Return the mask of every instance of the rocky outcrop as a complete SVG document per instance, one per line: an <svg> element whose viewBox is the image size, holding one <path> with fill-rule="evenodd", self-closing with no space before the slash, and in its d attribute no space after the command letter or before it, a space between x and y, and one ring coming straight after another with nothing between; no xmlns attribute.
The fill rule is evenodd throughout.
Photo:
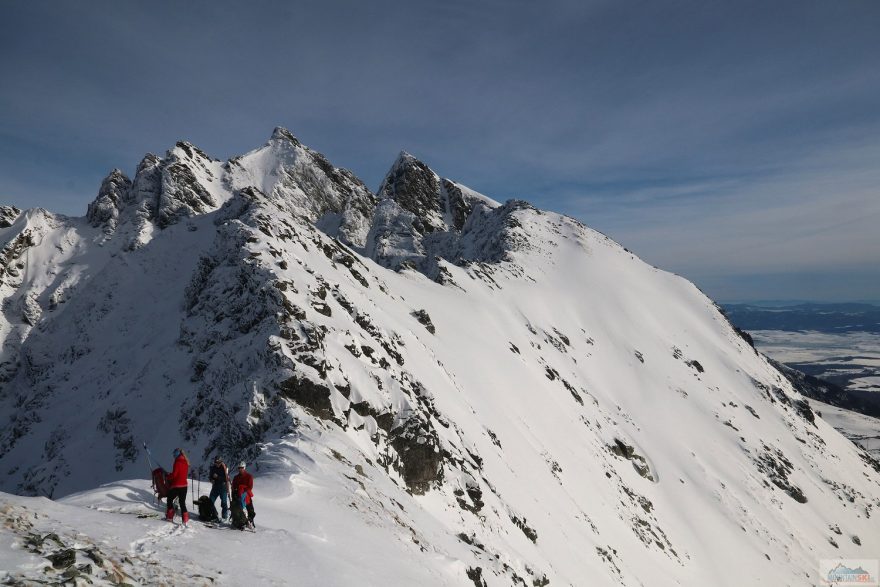
<svg viewBox="0 0 880 587"><path fill-rule="evenodd" d="M119 169L114 169L102 182L101 187L95 200L88 205L86 217L90 224L95 227L103 227L106 233L113 233L118 226L120 212L128 196L132 186L131 180Z"/></svg>
<svg viewBox="0 0 880 587"><path fill-rule="evenodd" d="M14 206L0 206L0 229L10 227L20 214L21 210Z"/></svg>
<svg viewBox="0 0 880 587"><path fill-rule="evenodd" d="M448 228L443 217L446 211L444 204L441 200L441 180L429 167L406 152L401 153L379 188L378 194L381 199L390 199L396 202L400 208L412 214L413 228L421 235Z"/></svg>

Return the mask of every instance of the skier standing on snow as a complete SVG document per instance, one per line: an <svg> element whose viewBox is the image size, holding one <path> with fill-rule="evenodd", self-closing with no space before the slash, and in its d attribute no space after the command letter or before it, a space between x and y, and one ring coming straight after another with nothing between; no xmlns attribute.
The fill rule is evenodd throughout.
<svg viewBox="0 0 880 587"><path fill-rule="evenodd" d="M167 479L168 486L166 520L172 521L175 513L174 506L174 500L177 499L181 510L183 522L185 526L189 520L189 516L186 506L186 498L188 482L188 474L189 462L183 450L177 447L172 453L175 459L172 470Z"/></svg>
<svg viewBox="0 0 880 587"><path fill-rule="evenodd" d="M252 501L253 493L253 478L251 474L246 471L246 465L243 461L238 464L238 473L234 478L232 482L233 492L233 499L236 500L236 505L240 506L243 511L246 508L248 516L248 524L252 527L254 526L253 522L255 517L255 512Z"/></svg>
<svg viewBox="0 0 880 587"><path fill-rule="evenodd" d="M212 467L209 472L209 478L212 482L212 486L209 497L212 504L216 502L218 495L221 501L222 512L221 516L223 520L226 520L229 514L228 502L229 496L229 475L227 467L219 455L215 457Z"/></svg>

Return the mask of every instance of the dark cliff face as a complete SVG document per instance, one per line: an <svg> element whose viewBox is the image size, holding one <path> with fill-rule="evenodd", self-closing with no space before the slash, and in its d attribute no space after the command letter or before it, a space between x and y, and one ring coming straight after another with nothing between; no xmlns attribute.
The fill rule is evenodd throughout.
<svg viewBox="0 0 880 587"><path fill-rule="evenodd" d="M446 208L441 203L441 186L439 178L429 167L404 151L392 167L379 189L379 197L383 199L388 198L394 200L402 209L412 213L415 217L414 226L419 233L425 234L446 228L442 218Z"/></svg>
<svg viewBox="0 0 880 587"><path fill-rule="evenodd" d="M449 213L452 217L453 225L456 230L461 230L473 209L473 202L468 199L460 187L453 182L447 179L442 179L442 185L446 195Z"/></svg>

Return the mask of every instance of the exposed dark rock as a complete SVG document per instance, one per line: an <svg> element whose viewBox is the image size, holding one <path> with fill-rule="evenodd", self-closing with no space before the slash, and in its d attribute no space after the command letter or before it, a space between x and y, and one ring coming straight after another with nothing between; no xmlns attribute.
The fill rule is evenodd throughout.
<svg viewBox="0 0 880 587"><path fill-rule="evenodd" d="M735 326L733 326L735 332L739 336L750 346L755 349L754 341L751 335L747 332Z"/></svg>
<svg viewBox="0 0 880 587"><path fill-rule="evenodd" d="M334 420L335 416L330 399L331 390L327 386L316 383L305 377L294 376L278 384L280 395L294 401L318 417L329 420Z"/></svg>
<svg viewBox="0 0 880 587"><path fill-rule="evenodd" d="M104 559L96 548L93 548L85 551L86 556L95 563L95 565L99 567L103 567L104 563Z"/></svg>
<svg viewBox="0 0 880 587"><path fill-rule="evenodd" d="M475 587L488 587L485 581L482 577L482 567L469 567L466 571L466 575L473 583Z"/></svg>
<svg viewBox="0 0 880 587"><path fill-rule="evenodd" d="M443 463L442 454L439 447L439 440L430 425L416 418L412 418L405 423L391 430L389 437L389 442L399 456L399 462L395 463L395 467L401 474L409 490L415 494L423 494L429 489L433 483L441 481L443 477Z"/></svg>
<svg viewBox="0 0 880 587"><path fill-rule="evenodd" d="M0 228L6 228L12 225L21 213L20 209L14 206L0 206Z"/></svg>
<svg viewBox="0 0 880 587"><path fill-rule="evenodd" d="M535 543L537 542L538 536L537 532L527 524L527 520L511 514L510 518L514 525L518 527L525 535L528 539Z"/></svg>
<svg viewBox="0 0 880 587"><path fill-rule="evenodd" d="M691 367L695 369L698 373L703 373L704 369L702 365L696 360L688 360L690 361L686 361L686 364Z"/></svg>
<svg viewBox="0 0 880 587"><path fill-rule="evenodd" d="M162 190L157 203L156 220L159 227L163 228L175 223L182 217L206 212L217 205L213 198L196 178L193 172L186 164L176 161L167 165L163 170Z"/></svg>
<svg viewBox="0 0 880 587"><path fill-rule="evenodd" d="M103 226L105 231L109 233L114 231L117 227L120 211L128 197L132 186L131 180L120 170L114 169L103 181L95 200L88 205L87 218L90 224L95 227Z"/></svg>
<svg viewBox="0 0 880 587"><path fill-rule="evenodd" d="M459 489L453 491L459 506L465 510L475 514L479 512L485 504L482 500L482 492L478 486L472 484L468 484L465 490ZM469 501L463 498L467 494Z"/></svg>
<svg viewBox="0 0 880 587"><path fill-rule="evenodd" d="M486 430L493 444L497 446L500 449L502 449L502 445L501 445L500 441L495 433L487 428Z"/></svg>
<svg viewBox="0 0 880 587"><path fill-rule="evenodd" d="M312 306L315 311L325 316L329 317L332 315L332 311L329 305L323 302L312 302Z"/></svg>
<svg viewBox="0 0 880 587"><path fill-rule="evenodd" d="M16 261L21 258L28 248L34 246L36 242L32 230L26 229L19 234L4 246L0 251L0 285L10 277L19 278L20 270Z"/></svg>
<svg viewBox="0 0 880 587"><path fill-rule="evenodd" d="M411 313L431 334L435 334L436 330L428 313L424 309L420 309Z"/></svg>
<svg viewBox="0 0 880 587"><path fill-rule="evenodd" d="M815 415L809 404L806 400L800 399L792 402L792 406L799 415L816 428L815 419Z"/></svg>
<svg viewBox="0 0 880 587"><path fill-rule="evenodd" d="M880 473L880 461L874 458L865 451L859 453L860 458L869 466L879 473Z"/></svg>
<svg viewBox="0 0 880 587"><path fill-rule="evenodd" d="M443 179L442 184L447 200L448 210L452 217L453 223L453 227L458 230L462 229L466 221L472 210L472 204L457 184L447 179Z"/></svg>
<svg viewBox="0 0 880 587"><path fill-rule="evenodd" d="M407 153L401 153L397 161L386 177L378 192L380 198L391 198L402 208L415 216L414 222L418 223L415 227L419 233L424 234L443 228L440 218L443 211L440 199L440 184L439 179L430 168Z"/></svg>
<svg viewBox="0 0 880 587"><path fill-rule="evenodd" d="M352 410L362 417L373 417L376 422L378 427L386 432L390 432L394 422L394 414L390 412L383 412L381 413L376 410L366 401L352 403L350 406Z"/></svg>
<svg viewBox="0 0 880 587"><path fill-rule="evenodd" d="M76 550L71 548L72 549L65 549L46 557L51 561L54 568L59 569L65 569L73 565L76 559Z"/></svg>
<svg viewBox="0 0 880 587"><path fill-rule="evenodd" d="M763 451L759 456L756 462L760 471L764 473L772 483L791 497L791 498L800 503L806 503L807 499L802 490L789 482L788 477L793 470L793 465L779 449L772 449L764 444Z"/></svg>
<svg viewBox="0 0 880 587"><path fill-rule="evenodd" d="M642 456L635 452L635 448L616 438L615 437L613 446L608 447L611 452L616 455L631 461L634 468L641 476L651 481L656 481L651 472L646 459Z"/></svg>

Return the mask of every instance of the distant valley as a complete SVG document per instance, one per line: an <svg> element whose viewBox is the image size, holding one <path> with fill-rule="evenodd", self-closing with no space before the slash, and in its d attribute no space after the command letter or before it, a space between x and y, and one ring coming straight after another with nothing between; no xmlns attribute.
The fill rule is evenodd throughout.
<svg viewBox="0 0 880 587"><path fill-rule="evenodd" d="M823 304L819 303L782 303L763 302L752 304L724 304L725 314L736 326L750 333L757 348L771 358L792 368L841 388L852 401L869 407L860 411L876 416L880 415L880 325L880 306L864 303Z"/></svg>

